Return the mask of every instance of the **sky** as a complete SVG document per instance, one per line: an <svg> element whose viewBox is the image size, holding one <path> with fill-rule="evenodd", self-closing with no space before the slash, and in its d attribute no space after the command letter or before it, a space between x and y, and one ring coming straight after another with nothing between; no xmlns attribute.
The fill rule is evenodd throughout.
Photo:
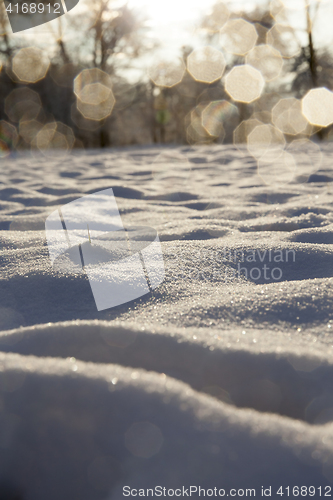
<svg viewBox="0 0 333 500"><path fill-rule="evenodd" d="M195 26L202 17L204 15L208 13L212 6L218 0L129 0L129 4L147 13L150 20L150 26L154 35L155 35L167 44L173 43L173 39L177 39L180 44L184 41L192 36ZM315 28L316 40L321 44L329 43L333 41L332 25L333 21L333 0L308 0L313 3L319 1L320 7ZM289 15L290 21L293 26L298 27L302 30L304 26L304 6L305 0L285 0L285 5L290 8ZM233 11L242 10L250 10L254 9L256 5L269 5L269 0L225 0L225 4Z"/></svg>
<svg viewBox="0 0 333 500"><path fill-rule="evenodd" d="M181 23L194 23L202 16L199 16L206 13L217 0L129 0L130 5L146 10L150 18L153 26L167 25L174 22ZM233 10L238 6L244 8L245 5L248 9L256 4L251 0L244 0L230 1L231 0L225 2L228 6L228 3ZM259 0L262 4L266 0Z"/></svg>
<svg viewBox="0 0 333 500"><path fill-rule="evenodd" d="M130 5L147 13L152 36L157 38L170 49L177 46L177 47L188 44L193 45L194 42L193 37L195 29L202 18L209 12L216 0L129 0ZM234 10L238 7L244 9L244 7L251 8L255 3L251 0L228 0L224 2ZM266 0L259 0L260 4Z"/></svg>

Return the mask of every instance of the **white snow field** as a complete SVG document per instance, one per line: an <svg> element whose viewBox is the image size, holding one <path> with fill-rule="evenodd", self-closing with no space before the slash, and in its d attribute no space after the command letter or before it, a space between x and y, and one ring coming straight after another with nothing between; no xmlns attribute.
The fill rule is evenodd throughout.
<svg viewBox="0 0 333 500"><path fill-rule="evenodd" d="M126 497L160 495L199 498L199 487L205 489L206 496L263 497L261 488L271 488L271 499L330 496L333 479L333 195L332 146L295 152L293 177L288 177L280 159L274 163L261 163L258 176L257 163L244 149L231 146L143 147L75 152L64 157L28 157L22 153L0 160L0 500L119 500ZM157 230L161 241L166 278L159 287L134 301L98 312L86 274L71 262L70 254L59 257L52 268L45 236L45 220L54 210L79 197L112 187L124 226L148 226Z"/></svg>

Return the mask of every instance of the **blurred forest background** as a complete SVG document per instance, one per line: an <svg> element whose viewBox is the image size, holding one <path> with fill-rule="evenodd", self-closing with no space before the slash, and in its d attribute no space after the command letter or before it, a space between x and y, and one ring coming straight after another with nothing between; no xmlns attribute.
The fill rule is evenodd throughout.
<svg viewBox="0 0 333 500"><path fill-rule="evenodd" d="M245 142L253 129L265 125L259 137L269 131L271 141L287 141L301 138L330 139L333 119L333 97L324 90L333 88L333 55L329 46L318 45L314 35L314 28L321 5L320 0L298 2L298 12L291 14L288 5L279 0L260 4L244 11L234 10L219 0L197 23L195 45L180 47L178 56L162 58L158 43L149 36L149 22L143 15L125 4L116 6L113 0L95 0L85 9L76 7L76 13L66 20L66 29L62 17L45 26L49 31L43 38L11 33L4 3L0 2L0 60L2 68L0 74L0 151L4 157L11 149L54 149L89 148L158 143L187 143L192 144ZM315 108L324 104L329 117L316 117ZM302 20L302 27L293 28L293 15ZM322 94L308 94L311 89L321 89ZM305 114L303 100L308 95ZM63 36L66 30L71 32L71 37ZM52 41L49 49L44 37Z"/></svg>

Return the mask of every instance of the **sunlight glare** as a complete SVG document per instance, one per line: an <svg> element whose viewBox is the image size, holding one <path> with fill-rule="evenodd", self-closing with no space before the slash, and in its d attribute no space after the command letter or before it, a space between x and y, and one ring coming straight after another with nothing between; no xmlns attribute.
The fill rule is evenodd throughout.
<svg viewBox="0 0 333 500"><path fill-rule="evenodd" d="M150 21L152 26L163 25L170 23L196 22L200 13L207 12L214 3L214 0L207 0L205 3L201 0L169 0L165 1L147 0L130 0L129 5L140 10L148 15Z"/></svg>

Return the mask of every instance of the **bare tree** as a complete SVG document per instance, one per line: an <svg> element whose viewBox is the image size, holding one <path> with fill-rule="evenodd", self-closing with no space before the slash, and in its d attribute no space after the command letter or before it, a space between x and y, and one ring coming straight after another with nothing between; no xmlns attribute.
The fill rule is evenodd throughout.
<svg viewBox="0 0 333 500"><path fill-rule="evenodd" d="M324 47L320 49L316 46L313 33L318 14L320 7L320 1L318 0L312 6L305 0L304 11L306 19L307 44L302 47L300 55L293 60L292 69L296 75L293 84L292 89L302 95L309 89L321 86L331 86L333 77L332 62L332 56L328 48Z"/></svg>
<svg viewBox="0 0 333 500"><path fill-rule="evenodd" d="M113 0L97 0L89 5L89 9L81 13L72 19L72 26L77 32L83 34L77 38L80 45L81 51L78 55L82 64L99 68L110 73L115 72L117 68L124 67L133 62L133 60L152 48L146 42L146 36L147 29L145 25L145 19L140 17L139 13L132 9L126 4L119 7L113 6Z"/></svg>
<svg viewBox="0 0 333 500"><path fill-rule="evenodd" d="M8 18L5 9L5 5L3 1L0 4L0 53L3 57L6 60L10 58L13 52L13 47L10 38L8 34L9 26Z"/></svg>

